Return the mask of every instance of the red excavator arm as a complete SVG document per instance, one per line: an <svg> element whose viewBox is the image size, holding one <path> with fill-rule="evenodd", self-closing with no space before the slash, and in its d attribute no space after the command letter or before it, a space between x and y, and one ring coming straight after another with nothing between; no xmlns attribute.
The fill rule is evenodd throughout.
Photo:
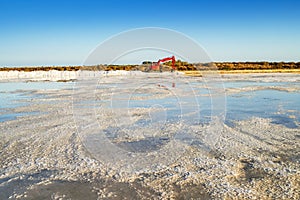
<svg viewBox="0 0 300 200"><path fill-rule="evenodd" d="M154 63L153 64L151 67L152 70L159 69L157 68L161 65L159 64L165 62L169 61L172 61L172 71L175 70L175 65L176 59L175 61L175 56L171 56L173 57L168 57L161 59L158 60L158 62Z"/></svg>
<svg viewBox="0 0 300 200"><path fill-rule="evenodd" d="M160 63L172 60L172 69L175 70L175 56L171 56L173 57L168 57L161 59L158 61L158 65L160 65Z"/></svg>

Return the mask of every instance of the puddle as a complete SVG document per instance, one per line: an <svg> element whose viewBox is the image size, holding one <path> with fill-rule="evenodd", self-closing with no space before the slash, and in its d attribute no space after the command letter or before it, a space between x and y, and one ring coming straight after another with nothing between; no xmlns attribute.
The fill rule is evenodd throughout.
<svg viewBox="0 0 300 200"><path fill-rule="evenodd" d="M148 138L141 140L136 141L126 142L117 143L117 145L123 149L131 152L138 153L149 152L159 150L164 145L170 141L170 139L165 137L161 138L149 137Z"/></svg>
<svg viewBox="0 0 300 200"><path fill-rule="evenodd" d="M27 189L29 187L40 182L43 179L49 178L51 175L57 173L56 171L50 170L40 170L42 171L31 174L17 174L12 177L8 177L4 179L0 179L0 199L7 199L16 192L21 193L25 192Z"/></svg>
<svg viewBox="0 0 300 200"><path fill-rule="evenodd" d="M19 107L29 106L32 99L40 99L45 98L45 95L36 93L39 90L49 90L69 88L73 86L73 83L65 82L1 82L0 87L0 110L2 111L0 115L0 122L2 122L10 120L14 120L18 117L29 115L39 114L39 112L20 112L12 113L8 110Z"/></svg>
<svg viewBox="0 0 300 200"><path fill-rule="evenodd" d="M23 112L19 113L13 113L1 114L0 117L0 122L8 121L17 119L19 117L31 115L37 115L42 113L40 112Z"/></svg>
<svg viewBox="0 0 300 200"><path fill-rule="evenodd" d="M300 121L300 111L299 113L300 105L300 92L288 92L279 90L265 89L261 89L263 90L258 90L243 92L236 94L227 94L227 110L226 117L228 121L233 120L243 120L248 119L252 117L271 118L275 124L280 124L285 126L289 128L297 128L299 127L295 124ZM290 117L289 111L297 109ZM278 84L286 85L289 83L279 83ZM271 83L260 83L263 85Z"/></svg>

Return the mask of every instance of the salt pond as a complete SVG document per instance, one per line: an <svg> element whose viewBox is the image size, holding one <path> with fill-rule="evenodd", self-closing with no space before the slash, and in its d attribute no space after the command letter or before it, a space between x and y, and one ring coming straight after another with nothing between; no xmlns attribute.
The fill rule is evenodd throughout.
<svg viewBox="0 0 300 200"><path fill-rule="evenodd" d="M74 198L82 192L91 198L105 198L113 196L120 199L128 197L151 199L190 198L245 199L262 198L299 199L300 177L300 130L299 126L300 114L300 76L296 74L261 74L225 75L215 82L206 81L202 78L179 75L174 79L168 74L146 74L130 75L124 73L113 77L102 77L98 80L94 78L72 82L25 82L21 79L13 82L1 82L0 87L1 108L0 137L0 199L14 198L18 199L45 199ZM221 119L222 124L214 123L215 115ZM210 133L218 133L217 137L211 137ZM101 143L101 139L110 143ZM151 162L156 165L150 167Z"/></svg>
<svg viewBox="0 0 300 200"><path fill-rule="evenodd" d="M0 122L10 120L16 119L16 117L28 115L32 114L36 114L38 112L20 112L16 113L10 109L22 106L30 106L30 99L36 99L41 98L41 95L37 94L36 95L36 91L41 90L50 90L68 88L72 88L73 83L67 82L51 82L47 81L35 82L27 82L20 80L22 81L6 82L0 82L0 103L1 101L0 108Z"/></svg>
<svg viewBox="0 0 300 200"><path fill-rule="evenodd" d="M239 80L231 80L235 77L223 81L226 94L226 120L229 124L231 120L239 120L248 119L252 117L260 117L273 119L274 123L277 123L296 128L300 120L300 87L299 82L286 80L269 81L268 77L264 78L259 81ZM181 114L187 112L186 114L195 110L195 106L199 108L200 121L203 122L207 121L211 114L211 96L204 94L209 94L209 91L202 82L198 80L190 79L183 83L180 82L176 84L177 89L185 87L193 90L193 94L186 95L184 100L192 105L185 107L179 104L181 99L175 95L168 95L162 98L157 98L137 84L133 91L121 91L126 94L121 93L110 96L109 103L113 100L117 101L111 105L116 108L124 106L121 101L123 100L128 107L143 107L148 108L154 105L165 108L167 112L166 115L170 119L180 115ZM16 116L23 116L30 113L11 113L8 108L30 105L30 99L34 99L43 98L35 92L39 90L73 89L74 82L51 82L47 81L37 82L21 82L2 82L0 85L0 110L1 114L0 121L15 119ZM97 89L109 88L108 92L112 92L112 88L128 87L115 82L102 84L98 82ZM92 101L87 101L82 104L88 107L92 102L92 106L96 106L95 101L101 104L100 99L95 99ZM152 86L157 87L155 80ZM189 120L194 120L192 115ZM170 84L168 87L172 89Z"/></svg>

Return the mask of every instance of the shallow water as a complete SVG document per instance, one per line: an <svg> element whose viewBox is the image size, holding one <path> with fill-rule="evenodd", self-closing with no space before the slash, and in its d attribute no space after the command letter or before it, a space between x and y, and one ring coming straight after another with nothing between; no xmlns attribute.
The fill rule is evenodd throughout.
<svg viewBox="0 0 300 200"><path fill-rule="evenodd" d="M230 121L247 119L253 117L271 118L275 124L282 124L288 127L293 128L297 128L300 120L300 90L289 92L276 89L270 89L269 87L276 87L289 88L293 87L298 83L285 82L239 81L224 81L224 89L239 89L241 90L232 94L227 92L226 99L226 120L230 125ZM164 108L158 115L166 117L162 120L169 121L175 121L184 119L193 123L205 123L209 122L212 112L212 103L209 91L201 81L191 81L187 83L177 82L175 87L187 92L183 95L173 94L171 87L167 88L160 88L163 90L169 90L169 94L160 98L153 97L152 91L140 87L130 92L122 90L120 93L113 92L109 98L105 100L101 99L87 100L81 102L84 107L97 107L105 105L114 108L120 108L124 107L131 108ZM38 90L47 90L72 88L74 83L64 82L6 82L0 84L0 113L1 111L0 121L5 121L14 119L19 116L27 115L32 113L15 113L9 112L9 109L17 107L29 105L29 99L42 97L33 93ZM108 83L104 84L98 84L97 90L116 88L120 88L120 83ZM241 89L251 87L254 89L244 91ZM146 123L148 119L144 119L140 124ZM124 89L127 85L122 85Z"/></svg>
<svg viewBox="0 0 300 200"><path fill-rule="evenodd" d="M39 112L13 112L12 109L17 107L26 106L30 105L30 99L38 98L42 98L42 95L38 94L35 94L36 91L41 90L48 90L68 88L72 88L73 83L65 82L1 82L0 85L0 122L17 119L17 117L35 114Z"/></svg>
<svg viewBox="0 0 300 200"><path fill-rule="evenodd" d="M234 93L226 93L226 121L244 120L252 117L271 118L274 123L284 125L290 128L297 128L300 120L300 90L290 91L288 89L295 87L298 83L284 82L271 82L237 81L224 81L224 89L234 89L239 90ZM176 87L185 90L186 92L179 94L173 94L171 90L170 95L160 98L151 97L152 93L147 91L137 90L126 96L119 93L113 94L107 103L113 108L120 108L124 107L131 108L148 108L155 107L165 109L156 115L165 115L167 121L182 120L183 118L189 122L193 121L193 123L206 123L210 121L213 110L212 98L209 93L209 90L204 87L203 83L195 81L191 81L188 86L181 83L175 85ZM190 86L193 91L191 92Z"/></svg>
<svg viewBox="0 0 300 200"><path fill-rule="evenodd" d="M300 120L300 91L289 92L276 89L270 89L269 87L263 88L263 87L268 86L281 86L285 88L289 88L295 86L295 83L283 82L278 83L278 82L269 83L261 82L230 82L225 84L225 88L239 88L252 86L253 88L258 87L262 87L261 89L243 92L244 91L239 92L235 94L227 94L227 108L226 119L230 121L231 120L243 120L251 117L272 118L274 123L284 125L290 128L297 128Z"/></svg>

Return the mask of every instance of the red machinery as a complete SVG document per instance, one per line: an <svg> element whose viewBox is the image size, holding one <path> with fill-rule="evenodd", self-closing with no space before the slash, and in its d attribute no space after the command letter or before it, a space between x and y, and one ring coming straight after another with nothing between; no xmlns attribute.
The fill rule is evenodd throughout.
<svg viewBox="0 0 300 200"><path fill-rule="evenodd" d="M156 70L160 69L161 72L160 62L161 63L169 61L172 61L172 71L176 70L175 69L175 65L176 59L175 61L175 56L171 56L173 57L168 57L161 59L160 58L157 62L153 62L151 66L151 70Z"/></svg>

